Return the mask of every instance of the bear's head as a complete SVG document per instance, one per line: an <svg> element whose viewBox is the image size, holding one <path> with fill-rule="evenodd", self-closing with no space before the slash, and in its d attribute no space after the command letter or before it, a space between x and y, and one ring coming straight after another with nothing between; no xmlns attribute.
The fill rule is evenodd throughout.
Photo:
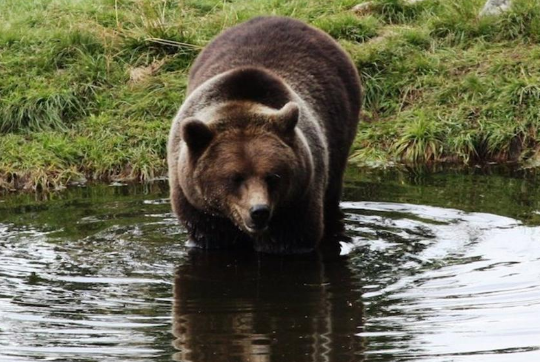
<svg viewBox="0 0 540 362"><path fill-rule="evenodd" d="M195 207L207 213L228 218L239 228L253 237L263 234L267 230L274 215L280 207L284 207L300 193L305 192L305 188L311 177L310 162L304 142L296 130L299 117L299 109L297 103L289 102L280 109L273 109L251 102L230 101L202 112L196 116L182 120L180 126L180 135L185 144L181 149L178 161L178 181L188 200Z"/></svg>

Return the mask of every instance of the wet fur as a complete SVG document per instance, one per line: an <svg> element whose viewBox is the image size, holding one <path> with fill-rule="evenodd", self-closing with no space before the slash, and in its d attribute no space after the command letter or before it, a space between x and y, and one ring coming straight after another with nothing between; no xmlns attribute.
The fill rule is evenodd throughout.
<svg viewBox="0 0 540 362"><path fill-rule="evenodd" d="M254 247L259 251L276 252L299 252L312 249L324 235L333 235L343 231L342 214L339 208L343 174L349 150L355 135L360 107L360 88L358 74L349 57L328 35L299 21L280 17L259 17L225 31L204 49L191 69L187 98L174 120L168 144L168 157L172 208L186 228L196 245L207 248ZM237 227L235 220L205 208L204 201L193 199L191 192L180 187L181 179L187 176L199 157L186 157L180 130L181 124L186 118L195 117L214 120L212 127L221 134L244 128L246 132L264 131L266 125L255 117L249 118L250 124L236 124L242 118L231 114L257 104L270 109L278 110L292 100L300 107L300 117L295 135L288 144L298 154L305 168L300 183L284 203L277 205L270 226L271 234L254 240ZM213 117L214 107L228 103L231 117L221 117L219 122ZM309 155L301 155L306 144ZM200 187L205 185L192 185L189 187Z"/></svg>

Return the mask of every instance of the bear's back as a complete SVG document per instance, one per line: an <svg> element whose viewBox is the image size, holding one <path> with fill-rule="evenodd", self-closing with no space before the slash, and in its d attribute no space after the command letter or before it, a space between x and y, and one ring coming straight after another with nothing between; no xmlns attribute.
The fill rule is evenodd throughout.
<svg viewBox="0 0 540 362"><path fill-rule="evenodd" d="M244 67L256 67L266 69L284 79L291 88L310 104L319 115L329 133L336 133L332 128L342 122L350 125L357 122L360 105L360 88L358 74L349 57L330 36L300 21L283 17L258 17L224 32L208 45L199 56L191 69L188 92L189 93L210 78L232 69ZM335 124L333 118L338 115L342 118ZM341 133L350 127L343 129L336 129L337 133ZM353 134L341 135L350 138Z"/></svg>

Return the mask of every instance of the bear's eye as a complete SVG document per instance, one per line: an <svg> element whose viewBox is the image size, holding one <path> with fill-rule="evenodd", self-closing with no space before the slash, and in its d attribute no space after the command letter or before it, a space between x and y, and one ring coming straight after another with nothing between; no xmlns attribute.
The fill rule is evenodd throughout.
<svg viewBox="0 0 540 362"><path fill-rule="evenodd" d="M269 174L265 176L265 181L270 188L275 187L279 182L281 178L282 177L278 174Z"/></svg>
<svg viewBox="0 0 540 362"><path fill-rule="evenodd" d="M240 186L245 180L245 179L244 175L237 173L231 176L231 183L236 187Z"/></svg>

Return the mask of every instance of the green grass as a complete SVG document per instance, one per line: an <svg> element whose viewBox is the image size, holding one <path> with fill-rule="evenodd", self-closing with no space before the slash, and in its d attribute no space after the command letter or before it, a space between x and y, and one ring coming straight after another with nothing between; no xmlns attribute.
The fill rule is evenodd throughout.
<svg viewBox="0 0 540 362"><path fill-rule="evenodd" d="M407 6L395 1L380 1L379 11L391 32L379 42L369 42L363 46L348 46L364 79L365 99L364 118L370 121L361 124L355 145L352 161L359 164L388 161L414 163L453 162L469 164L475 162L534 162L538 156L540 116L540 95L538 91L540 81L539 10L534 1L516 0L512 11L499 17L477 18L483 1L425 2Z"/></svg>
<svg viewBox="0 0 540 362"><path fill-rule="evenodd" d="M477 18L484 0L427 0L411 4L398 0L377 0L370 15L358 16L350 11L358 0L259 0L95 0L2 0L0 6L0 189L58 188L83 178L109 180L149 180L166 174L165 147L170 121L183 99L189 67L202 47L222 30L257 15L272 14L296 17L323 29L339 41L351 55L361 74L365 92L363 118L350 161L356 165L448 162L459 163L516 161L533 165L539 165L540 81L540 10L535 0L515 0L513 10L499 17Z"/></svg>

